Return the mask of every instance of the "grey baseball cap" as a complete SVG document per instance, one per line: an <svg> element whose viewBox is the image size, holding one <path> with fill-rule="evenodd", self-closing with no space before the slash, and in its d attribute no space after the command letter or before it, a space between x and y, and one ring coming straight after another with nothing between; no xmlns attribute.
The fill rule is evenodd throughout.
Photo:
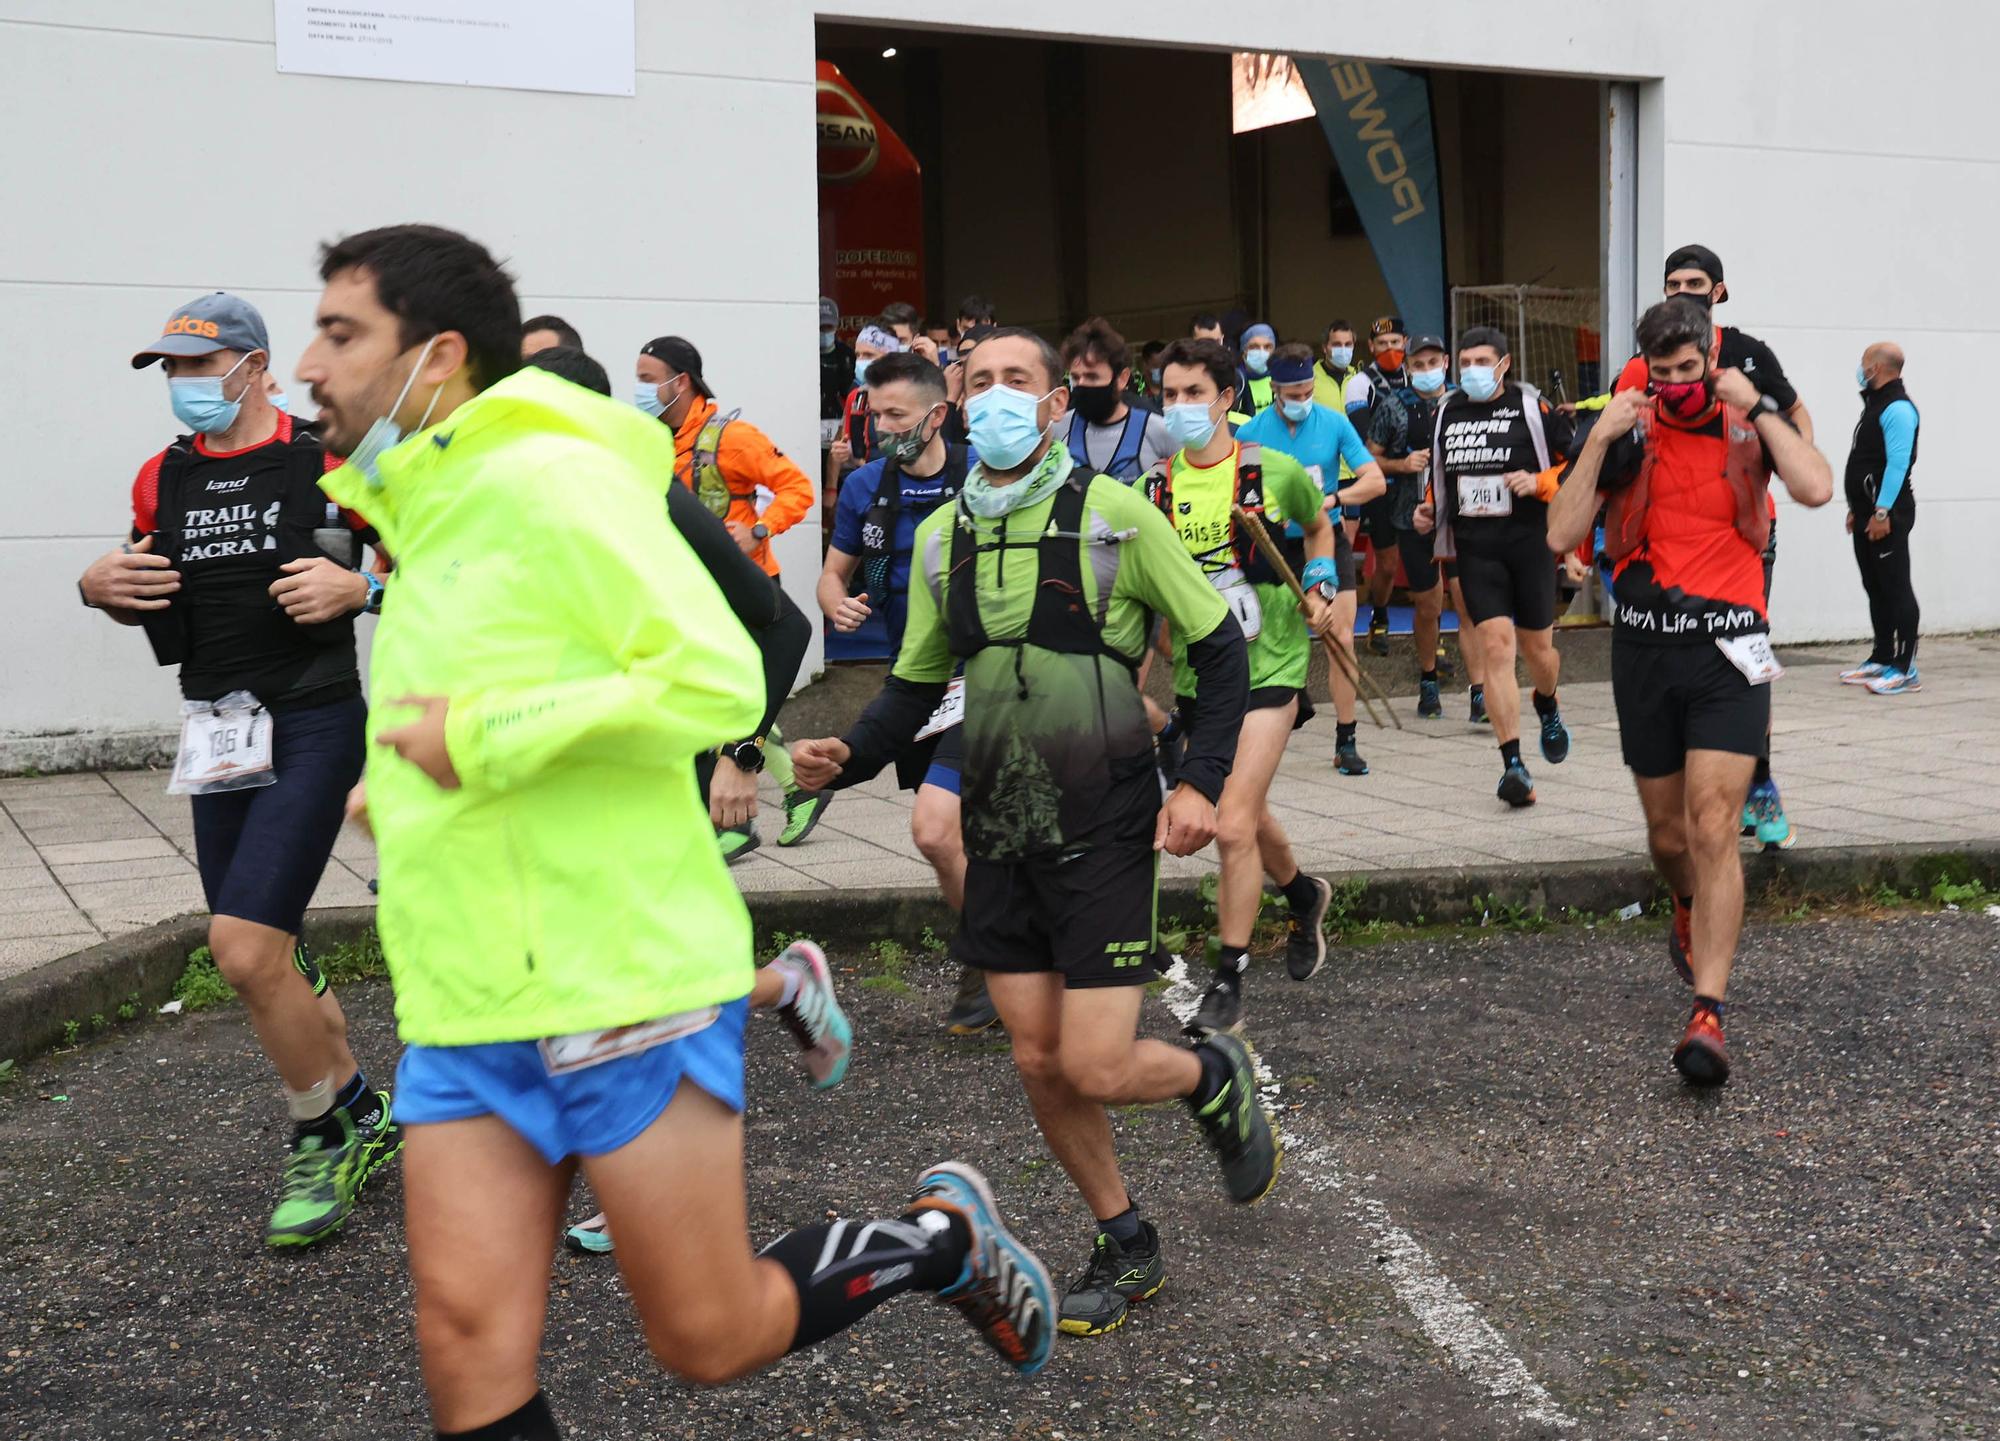
<svg viewBox="0 0 2000 1441"><path fill-rule="evenodd" d="M1435 350L1441 352L1448 352L1443 338L1429 334L1423 334L1414 338L1406 347L1406 354L1414 355L1425 350Z"/></svg>
<svg viewBox="0 0 2000 1441"><path fill-rule="evenodd" d="M819 300L819 322L821 329L837 328L840 320L840 311L837 302L830 297L822 296Z"/></svg>
<svg viewBox="0 0 2000 1441"><path fill-rule="evenodd" d="M166 356L195 357L221 350L270 352L267 331L262 315L248 301L219 290L176 309L169 318L155 344L134 354L131 363L134 369L146 367Z"/></svg>

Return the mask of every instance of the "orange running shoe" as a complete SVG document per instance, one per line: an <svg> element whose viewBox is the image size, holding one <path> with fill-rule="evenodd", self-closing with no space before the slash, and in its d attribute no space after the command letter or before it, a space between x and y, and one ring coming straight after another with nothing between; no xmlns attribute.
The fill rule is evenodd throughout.
<svg viewBox="0 0 2000 1441"><path fill-rule="evenodd" d="M1673 1056L1673 1063L1689 1084L1702 1087L1720 1085L1727 1080L1730 1068L1726 1044L1719 1016L1708 1005L1696 1005L1684 1035Z"/></svg>
<svg viewBox="0 0 2000 1441"><path fill-rule="evenodd" d="M1692 940L1691 936L1692 910L1691 904L1683 904L1677 896L1673 901L1673 913L1669 936L1670 959L1677 974L1684 983L1691 986L1695 983L1691 966Z"/></svg>

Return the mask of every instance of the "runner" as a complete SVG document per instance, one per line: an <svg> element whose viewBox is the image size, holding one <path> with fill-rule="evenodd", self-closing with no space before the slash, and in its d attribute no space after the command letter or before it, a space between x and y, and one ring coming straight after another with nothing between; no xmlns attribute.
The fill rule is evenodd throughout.
<svg viewBox="0 0 2000 1441"><path fill-rule="evenodd" d="M1131 380L1131 354L1124 337L1101 317L1095 317L1073 331L1062 346L1062 359L1068 375L1072 403L1066 443L1071 455L1097 472L1128 483L1171 453L1172 447L1159 412L1132 405L1126 392Z"/></svg>
<svg viewBox="0 0 2000 1441"><path fill-rule="evenodd" d="M770 542L811 513L814 501L811 479L738 411L721 413L703 374L699 351L683 338L667 335L648 343L637 358L636 404L673 430L676 454L675 478L691 489L723 520L743 551L776 581L780 569ZM797 787L781 737L773 735L780 743L762 752L783 794L784 823L777 841L782 848L797 845L807 838L823 816L828 799ZM722 852L732 863L757 848L760 842L754 823L719 831ZM747 740L726 748L716 764L725 784L742 790L746 778L728 776ZM746 780L754 792L754 775Z"/></svg>
<svg viewBox="0 0 2000 1441"><path fill-rule="evenodd" d="M1147 494L1169 520L1208 581L1229 604L1248 640L1249 697L1236 745L1235 765L1219 802L1217 931L1210 944L1215 969L1189 1030L1209 1036L1241 1026L1242 980L1267 873L1288 902L1287 971L1297 981L1311 979L1325 959L1324 919L1332 890L1326 881L1300 871L1285 834L1268 807L1268 792L1290 735L1314 713L1305 688L1314 634L1335 634L1340 577L1336 556L1337 527L1327 519L1323 491L1292 456L1232 437L1221 422L1233 399L1233 366L1226 351L1211 342L1179 340L1163 355L1163 396L1169 430L1182 449L1147 477ZM1232 505L1263 518L1276 537L1290 521L1302 526L1303 541L1293 549L1291 564L1308 597L1305 614L1233 517ZM1200 679L1178 625L1173 632L1177 713L1190 733L1204 720Z"/></svg>
<svg viewBox="0 0 2000 1441"><path fill-rule="evenodd" d="M744 996L751 989L750 920L712 842L689 768L699 752L745 733L756 720L762 681L752 645L667 519L659 476L672 463L669 437L630 409L518 364L518 308L510 280L477 243L434 226L397 226L348 237L323 251L317 338L298 369L320 403L329 447L350 460L326 482L344 501L371 503L402 566L372 660L380 695L365 791L354 804L376 831L385 881L380 924L396 991L407 1129L406 1208L420 1352L437 1435L548 1441L559 1434L536 1380L548 1291L547 1247L579 1164L618 1231L622 1274L656 1359L692 1382L717 1384L826 1338L902 1291L929 1290L956 1306L1017 1370L1038 1370L1049 1354L1055 1298L1040 1264L1008 1234L978 1173L950 1162L925 1171L902 1213L858 1228L844 1221L801 1227L754 1256L747 1236L741 1111Z"/></svg>
<svg viewBox="0 0 2000 1441"><path fill-rule="evenodd" d="M324 1239L344 1224L370 1175L395 1155L402 1144L387 1092L373 1088L349 1050L345 1015L300 940L303 918L337 840L344 797L361 772L366 711L355 658L354 617L379 610L382 580L356 569L363 544L377 544L364 520L327 504L316 483L333 460L310 430L270 404L265 383L271 354L263 317L247 301L219 291L176 309L156 342L132 358L134 368L162 364L174 417L190 430L142 466L132 486L130 541L92 563L78 582L83 601L123 625L143 626L160 664L179 664L184 728L171 791L190 795L197 863L211 919L207 939L218 970L243 1001L260 1043L282 1079L293 1128L267 1244L298 1247ZM229 753L248 764L217 766L210 758Z"/></svg>
<svg viewBox="0 0 2000 1441"><path fill-rule="evenodd" d="M1343 413L1315 401L1315 360L1309 346L1291 342L1276 350L1270 369L1276 389L1276 403L1237 431L1238 443L1259 445L1298 460L1325 495L1329 519L1380 495L1386 488L1381 469ZM1369 767L1358 751L1355 684L1348 671L1332 663L1327 676L1337 715L1336 768L1341 775L1366 776ZM1338 592L1333 599L1335 639L1352 661L1356 598L1353 554L1343 526L1333 521ZM1304 533L1297 521L1288 521L1283 531L1290 540L1302 540Z"/></svg>
<svg viewBox="0 0 2000 1441"><path fill-rule="evenodd" d="M965 448L946 445L942 428L947 409L945 373L922 356L899 354L878 359L868 372L868 405L880 428L878 459L851 474L843 486L817 594L820 607L837 631L854 632L878 606L884 615L892 658L899 652L905 632L914 541L918 526L936 510L950 505L964 485L969 460ZM912 840L934 869L943 897L955 912L962 910L966 862L961 830L962 727L952 724L911 744L896 759L901 788L916 791L911 820ZM945 1021L952 1034L973 1035L998 1022L981 971L962 964L958 990ZM853 593L857 574L861 576L861 593Z"/></svg>
<svg viewBox="0 0 2000 1441"><path fill-rule="evenodd" d="M1440 403L1434 422L1429 496L1414 512L1418 531L1436 531L1435 554L1456 558L1482 661L1493 681L1487 704L1504 768L1497 795L1511 807L1522 808L1536 801L1533 780L1520 757L1520 700L1515 671L1516 646L1531 678L1543 759L1554 765L1567 759L1571 737L1560 716L1557 689L1561 661L1553 643L1557 571L1547 546L1547 505L1555 493L1562 464L1573 449L1573 423L1529 386L1506 379L1511 365L1507 336L1492 326L1472 326L1461 336L1458 389Z"/></svg>
<svg viewBox="0 0 2000 1441"><path fill-rule="evenodd" d="M801 741L794 752L800 775L816 787L856 784L888 765L933 712L958 666L964 670L966 897L955 953L986 971L1039 1130L1098 1220L1091 1260L1063 1297L1061 1328L1096 1335L1120 1325L1131 1302L1155 1294L1166 1278L1161 1241L1121 1179L1106 1107L1186 1098L1237 1202L1258 1200L1277 1179L1278 1141L1256 1091L1250 1052L1236 1036L1213 1036L1189 1048L1135 1036L1145 984L1155 973L1157 851L1190 855L1212 838L1246 688L1246 655L1237 623L1142 494L1080 466L1059 439L1067 406L1058 353L1031 330L1000 327L982 341L967 364L967 420L979 460L957 502L919 527L906 637L890 681L844 738ZM1163 804L1135 676L1155 615L1169 618L1210 700L1193 724L1179 783Z"/></svg>
<svg viewBox="0 0 2000 1441"><path fill-rule="evenodd" d="M1714 369L1711 328L1702 307L1678 297L1655 305L1642 317L1637 335L1650 372L1649 396L1628 389L1615 395L1587 434L1549 512L1547 545L1561 555L1588 534L1604 494L1606 547L1616 562L1613 685L1624 759L1634 773L1655 865L1676 898L1668 945L1676 970L1695 989L1695 1007L1673 1059L1694 1085L1719 1084L1730 1073L1721 1014L1743 915L1743 872L1736 842L1737 814L1765 741L1771 680L1781 673L1770 650L1761 557L1769 537L1768 484L1775 471L1796 503L1815 508L1831 499L1829 465L1741 371Z"/></svg>
<svg viewBox="0 0 2000 1441"><path fill-rule="evenodd" d="M1400 476L1423 474L1429 465L1429 451L1414 449L1423 436L1410 430L1405 417L1420 407L1406 370L1406 333L1401 318L1384 315L1371 324L1372 361L1347 382L1343 392L1344 409L1391 481ZM1389 655L1389 605L1393 590L1398 556L1393 500L1386 493L1363 506L1358 523L1368 542L1372 558L1369 585L1371 608L1368 638L1369 650L1378 655Z"/></svg>
<svg viewBox="0 0 2000 1441"><path fill-rule="evenodd" d="M1259 321L1244 328L1240 342L1243 370L1246 380L1232 408L1248 416L1253 416L1269 408L1273 402L1274 382L1268 372L1270 363L1277 346L1277 339L1273 326Z"/></svg>

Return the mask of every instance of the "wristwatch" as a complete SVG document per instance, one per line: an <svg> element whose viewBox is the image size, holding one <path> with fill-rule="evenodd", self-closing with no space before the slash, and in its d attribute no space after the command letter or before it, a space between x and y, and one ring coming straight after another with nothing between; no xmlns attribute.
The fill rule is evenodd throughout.
<svg viewBox="0 0 2000 1441"><path fill-rule="evenodd" d="M730 759L744 773L755 774L761 772L765 766L764 741L763 737L755 737L735 744L721 747L717 755Z"/></svg>
<svg viewBox="0 0 2000 1441"><path fill-rule="evenodd" d="M752 538L761 543L768 539L771 533L769 527L760 521L751 528Z"/></svg>
<svg viewBox="0 0 2000 1441"><path fill-rule="evenodd" d="M1768 414L1774 416L1783 416L1784 408L1769 394L1760 393L1757 404L1752 408L1751 417L1753 421L1760 414Z"/></svg>
<svg viewBox="0 0 2000 1441"><path fill-rule="evenodd" d="M385 590L384 582L374 572L362 571L362 576L368 587L368 592L363 608L364 613L377 615L381 613Z"/></svg>
<svg viewBox="0 0 2000 1441"><path fill-rule="evenodd" d="M1331 602L1335 600L1339 592L1339 588L1336 582L1327 580L1308 588L1307 594L1316 596L1326 602Z"/></svg>

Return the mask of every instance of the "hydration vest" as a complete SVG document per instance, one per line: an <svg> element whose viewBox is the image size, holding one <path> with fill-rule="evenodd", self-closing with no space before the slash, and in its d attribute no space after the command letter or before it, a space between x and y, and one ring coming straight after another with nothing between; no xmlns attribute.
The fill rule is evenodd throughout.
<svg viewBox="0 0 2000 1441"><path fill-rule="evenodd" d="M1100 472L1113 478L1128 483L1138 477L1141 471L1140 460L1150 413L1128 403L1128 413L1110 461ZM1073 457L1086 458L1088 424L1080 413L1073 412L1066 445Z"/></svg>
<svg viewBox="0 0 2000 1441"><path fill-rule="evenodd" d="M733 504L739 501L754 503L756 493L754 488L744 491L732 489L719 464L719 449L726 427L741 415L740 408L725 415L713 412L698 433L693 448L691 475L695 492L709 510L719 518L726 518Z"/></svg>
<svg viewBox="0 0 2000 1441"><path fill-rule="evenodd" d="M1264 509L1260 446L1252 441L1238 443L1231 504L1262 518ZM1236 523L1232 510L1228 517L1230 526L1229 561L1253 584L1285 585L1283 578L1269 565L1250 537ZM1172 456L1148 470L1144 480L1147 498L1174 524L1176 515L1172 479ZM1269 522L1266 527L1296 578L1302 571L1305 557L1303 537L1288 537L1283 523ZM1196 553L1194 558L1208 571L1214 551Z"/></svg>
<svg viewBox="0 0 2000 1441"><path fill-rule="evenodd" d="M1442 437L1446 411L1453 400L1461 400L1474 405L1460 388L1451 388L1438 403L1432 420L1430 445L1431 457L1428 478L1435 507L1435 537L1432 554L1441 559L1456 559L1454 527L1457 512L1456 495L1449 488ZM1552 459L1547 440L1540 392L1530 384L1509 381L1522 397L1523 417L1535 455L1537 473L1551 469ZM1408 528L1413 527L1415 504L1413 500L1409 506L1409 522L1396 521ZM1399 491L1397 511L1400 515L1404 495ZM1411 410L1413 417L1422 411Z"/></svg>
<svg viewBox="0 0 2000 1441"><path fill-rule="evenodd" d="M890 579L896 548L896 536L902 502L900 466L893 458L884 458L882 474L874 497L864 512L862 527L861 579L867 594L879 601L892 594ZM953 502L964 484L968 468L968 452L964 446L946 446L946 465L937 478L942 486L937 500L925 512Z"/></svg>
<svg viewBox="0 0 2000 1441"><path fill-rule="evenodd" d="M1724 430L1723 476L1733 492L1736 531L1761 555L1769 540L1772 522L1763 445L1746 413L1724 404L1721 411ZM1713 439L1663 424L1654 432L1653 422L1658 410L1657 400L1640 415L1635 432L1645 449L1635 481L1607 497L1604 516L1604 551L1616 563L1640 549L1645 539L1651 478L1660 445L1709 445Z"/></svg>

